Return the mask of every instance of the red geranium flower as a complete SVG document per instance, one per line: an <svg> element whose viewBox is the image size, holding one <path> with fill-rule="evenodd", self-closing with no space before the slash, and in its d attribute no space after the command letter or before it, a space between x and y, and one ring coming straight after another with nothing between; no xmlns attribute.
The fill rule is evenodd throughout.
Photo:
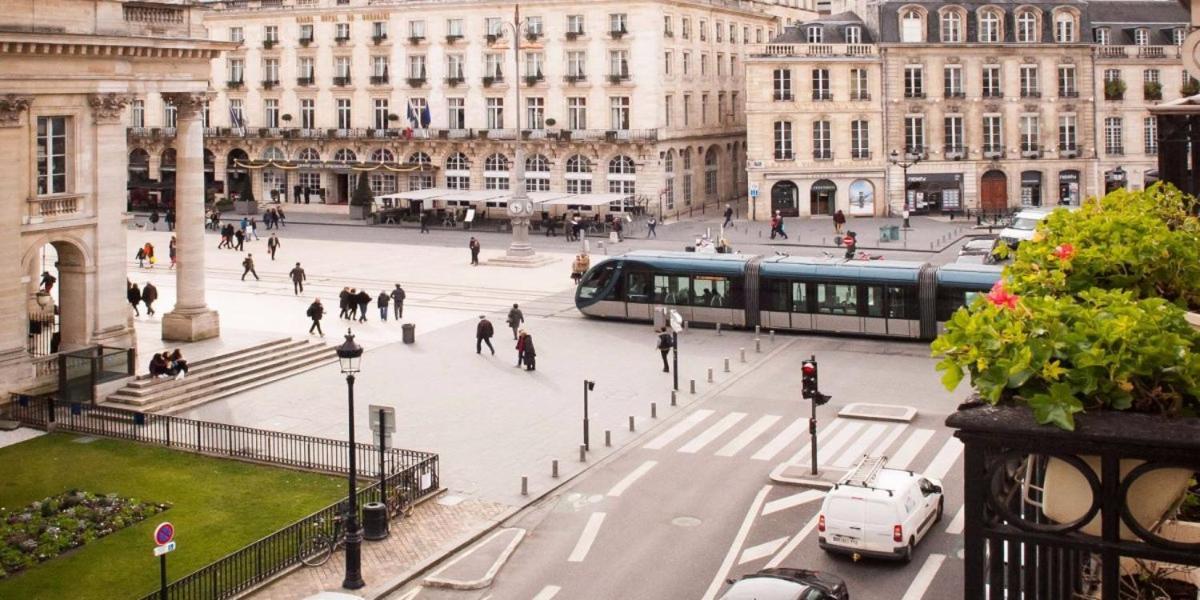
<svg viewBox="0 0 1200 600"><path fill-rule="evenodd" d="M1053 253L1055 257L1061 260L1070 260L1076 253L1074 246L1069 243L1065 243L1056 247Z"/></svg>
<svg viewBox="0 0 1200 600"><path fill-rule="evenodd" d="M1012 294L1005 289L1003 280L996 282L991 290L986 297L988 301L994 305L1002 308L1015 309L1019 298L1017 295Z"/></svg>

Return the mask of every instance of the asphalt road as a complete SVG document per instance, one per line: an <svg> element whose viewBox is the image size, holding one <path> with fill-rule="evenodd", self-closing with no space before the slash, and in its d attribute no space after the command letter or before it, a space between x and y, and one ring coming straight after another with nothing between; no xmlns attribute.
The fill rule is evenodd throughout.
<svg viewBox="0 0 1200 600"><path fill-rule="evenodd" d="M953 598L961 596L961 523L954 520L961 506L961 446L941 423L960 399L940 387L925 345L905 343L808 337L793 338L789 347L712 398L676 415L505 525L528 529L528 535L488 589L466 592L424 588L415 583L392 597L407 600L464 599L709 599L725 588L724 580L771 566L808 568L832 572L846 578L855 600L907 600ZM823 493L805 488L771 483L767 475L781 463L797 455L808 460L807 404L798 400L796 365L812 352L820 360L822 389L835 399L820 410L821 433L819 446L822 465L847 466L864 453L889 455L893 466L904 466L945 479L946 517L920 545L911 564L864 560L860 562L826 554L816 546L815 520ZM911 423L839 418L835 414L849 402L871 402L916 407L920 413Z"/></svg>

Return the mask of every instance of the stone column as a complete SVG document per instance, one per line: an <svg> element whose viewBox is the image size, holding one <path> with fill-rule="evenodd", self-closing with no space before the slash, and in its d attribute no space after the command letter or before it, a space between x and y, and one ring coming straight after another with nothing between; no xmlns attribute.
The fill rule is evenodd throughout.
<svg viewBox="0 0 1200 600"><path fill-rule="evenodd" d="M94 153L92 191L97 222L93 264L89 265L80 257L59 255L60 277L60 306L70 308L68 301L78 302L79 314L84 314L82 307L86 304L90 318L79 324L73 339L68 339L68 319L63 315L62 325L64 349L70 343L84 344L88 342L115 347L135 347L136 336L129 322L130 311L125 299L127 276L127 234L125 215L127 202L128 154L124 110L131 100L129 95L111 93L89 95L88 102L93 119Z"/></svg>
<svg viewBox="0 0 1200 600"><path fill-rule="evenodd" d="M0 390L12 389L20 380L30 375L25 347L28 330L27 299L26 266L22 262L22 241L20 233L24 216L28 211L26 197L36 188L29 182L31 137L35 124L29 122L28 110L33 97L3 94L0 98L0 162L15 179L0 187L0 256L5 257L0 262Z"/></svg>
<svg viewBox="0 0 1200 600"><path fill-rule="evenodd" d="M207 306L205 294L203 133L201 114L206 97L200 93L164 93L164 98L173 103L177 110L178 119L176 139L177 164L176 169L176 228L177 250L176 287L177 298L175 308L163 317L162 338L171 341L196 341L220 336L218 313Z"/></svg>

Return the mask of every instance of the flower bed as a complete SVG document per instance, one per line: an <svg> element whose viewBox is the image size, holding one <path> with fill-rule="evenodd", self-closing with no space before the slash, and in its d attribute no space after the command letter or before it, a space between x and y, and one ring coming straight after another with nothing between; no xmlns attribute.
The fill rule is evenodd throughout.
<svg viewBox="0 0 1200 600"><path fill-rule="evenodd" d="M18 509L0 508L0 578L4 578L38 563L46 561L80 546L146 519L169 508L169 504L142 502L136 499L119 497L115 494L99 495L72 489L65 493L38 501Z"/></svg>

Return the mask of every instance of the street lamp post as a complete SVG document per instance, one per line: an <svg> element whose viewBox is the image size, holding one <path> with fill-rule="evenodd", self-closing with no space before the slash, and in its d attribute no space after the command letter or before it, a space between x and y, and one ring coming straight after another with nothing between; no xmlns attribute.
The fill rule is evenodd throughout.
<svg viewBox="0 0 1200 600"><path fill-rule="evenodd" d="M519 5L514 5L514 21L501 24L512 32L512 45L514 61L513 80L512 85L515 97L514 108L516 132L514 136L514 165L513 192L509 202L508 212L510 216L512 229L512 240L506 252L507 257L515 259L530 259L536 254L529 241L530 218L533 211L533 203L529 200L525 187L525 154L521 130L520 79L520 55L522 32L528 29L528 25L520 20Z"/></svg>
<svg viewBox="0 0 1200 600"><path fill-rule="evenodd" d="M588 397L589 391L594 390L595 382L584 379L584 392L583 397L584 401L583 408L583 439L585 450L590 452L589 429L589 418Z"/></svg>
<svg viewBox="0 0 1200 600"><path fill-rule="evenodd" d="M342 587L346 589L359 589L365 586L361 570L361 545L363 537L358 525L356 454L354 417L354 399L353 392L356 374L360 369L363 348L354 342L354 335L348 330L343 344L338 347L336 351L341 367L341 372L345 375L348 388L349 444L348 513L346 520L345 538L346 554L346 568Z"/></svg>
<svg viewBox="0 0 1200 600"><path fill-rule="evenodd" d="M907 172L908 168L914 166L921 161L920 155L915 155L910 159L906 156L902 159L898 151L894 149L890 152L889 161L892 165L902 168L902 189L903 211L907 213L909 206L907 187ZM906 243L908 223L906 218L904 224L905 248Z"/></svg>

